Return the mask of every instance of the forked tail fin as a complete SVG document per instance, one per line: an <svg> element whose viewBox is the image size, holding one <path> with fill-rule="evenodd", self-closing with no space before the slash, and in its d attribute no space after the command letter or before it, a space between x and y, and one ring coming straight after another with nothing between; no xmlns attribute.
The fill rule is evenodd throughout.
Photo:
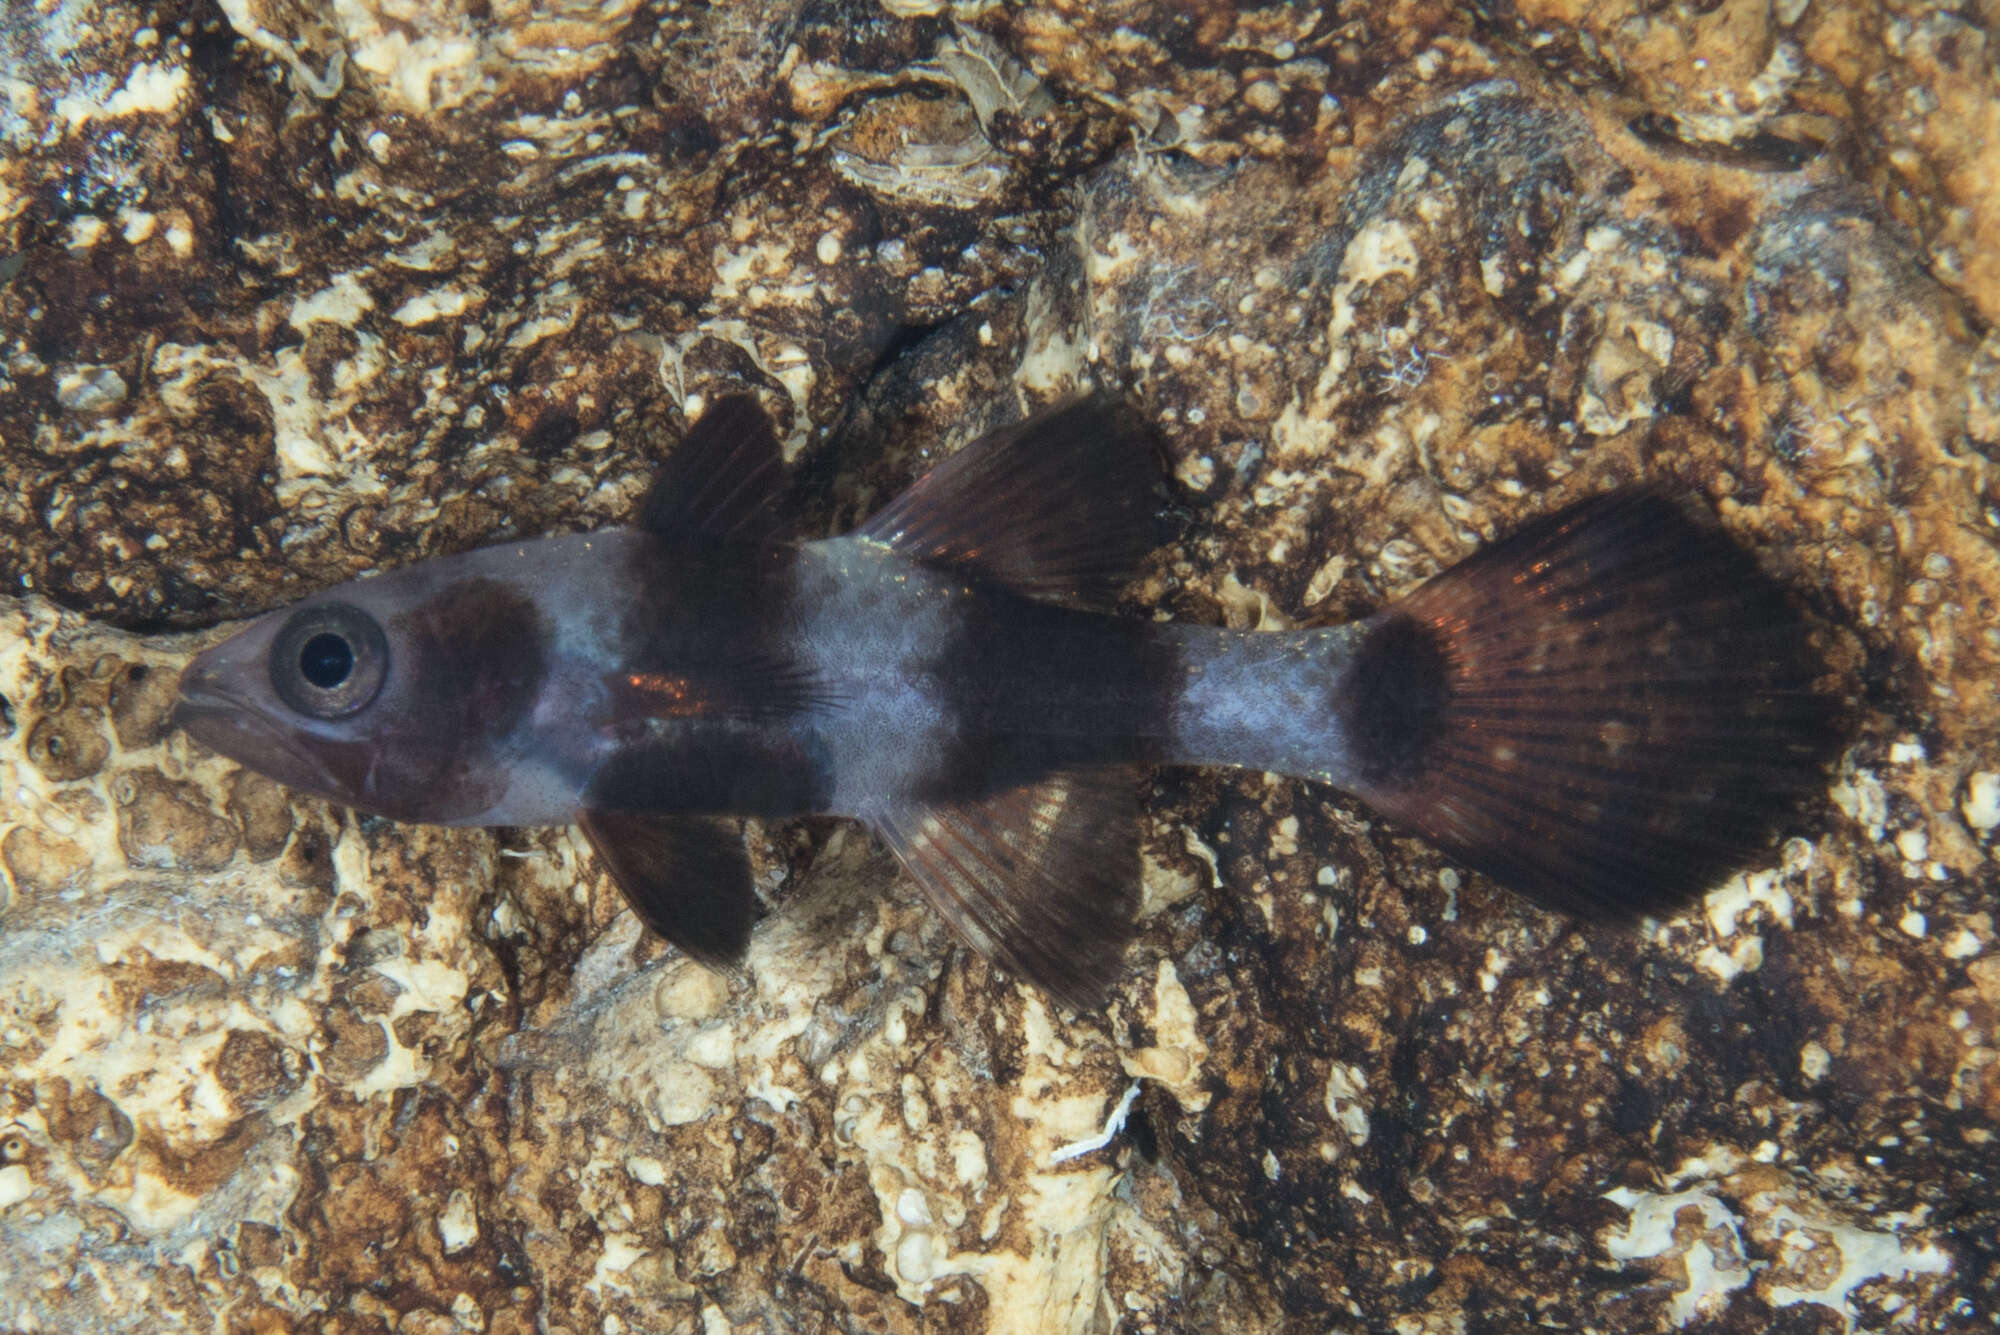
<svg viewBox="0 0 2000 1335"><path fill-rule="evenodd" d="M1341 710L1363 764L1356 795L1474 868L1543 903L1594 918L1662 912L1688 900L1758 853L1787 809L1816 782L1838 739L1834 703L1813 686L1820 670L1802 622L1775 583L1714 524L1656 488L1631 488L1584 501L1534 524L1442 573L1372 619L1342 694Z"/></svg>

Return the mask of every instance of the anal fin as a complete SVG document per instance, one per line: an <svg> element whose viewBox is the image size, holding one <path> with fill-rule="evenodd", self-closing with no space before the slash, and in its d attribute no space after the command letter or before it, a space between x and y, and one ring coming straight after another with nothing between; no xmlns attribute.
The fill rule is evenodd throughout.
<svg viewBox="0 0 2000 1335"><path fill-rule="evenodd" d="M750 866L739 826L727 818L588 808L579 819L580 828L632 907L647 927L697 960L712 966L733 967L743 959L758 912Z"/></svg>
<svg viewBox="0 0 2000 1335"><path fill-rule="evenodd" d="M1124 950L1134 934L1139 875L1135 782L1126 770L1058 772L1035 783L964 803L876 813L871 820L955 931L983 955L1070 1006L1081 1010L1099 1004L1117 975Z"/></svg>

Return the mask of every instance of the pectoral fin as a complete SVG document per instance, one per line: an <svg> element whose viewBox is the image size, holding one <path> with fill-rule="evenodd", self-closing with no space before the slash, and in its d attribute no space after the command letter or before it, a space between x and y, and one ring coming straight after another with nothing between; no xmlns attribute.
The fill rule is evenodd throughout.
<svg viewBox="0 0 2000 1335"><path fill-rule="evenodd" d="M872 821L953 928L976 950L1065 1003L1082 1010L1098 1004L1117 975L1124 950L1133 935L1140 872L1133 777L1124 771L1057 773L1037 783L962 804L877 813Z"/></svg>
<svg viewBox="0 0 2000 1335"><path fill-rule="evenodd" d="M649 928L697 960L713 966L736 966L745 954L759 909L740 828L727 818L587 809L578 821L581 829L636 913Z"/></svg>

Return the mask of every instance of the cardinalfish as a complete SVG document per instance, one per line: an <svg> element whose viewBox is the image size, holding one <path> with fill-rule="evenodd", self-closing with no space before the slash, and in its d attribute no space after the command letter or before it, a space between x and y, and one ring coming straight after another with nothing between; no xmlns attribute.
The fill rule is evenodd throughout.
<svg viewBox="0 0 2000 1335"><path fill-rule="evenodd" d="M264 616L190 664L176 718L200 742L303 793L405 822L475 826L576 824L646 925L700 961L739 961L760 910L737 818L832 814L862 821L888 844L954 930L990 959L1068 1004L1101 1000L1133 932L1139 881L1138 770L1159 765L1236 766L1331 785L1523 896L1592 919L1671 910L1752 858L1821 769L1832 719L1803 624L1776 583L1707 516L1658 487L1616 489L1529 523L1360 622L1263 632L1122 618L1106 610L1157 540L1156 465L1147 435L1103 397L1074 400L968 444L845 537L797 541L782 516L783 461L772 426L749 396L713 405L666 460L632 525L489 547L346 583Z"/></svg>

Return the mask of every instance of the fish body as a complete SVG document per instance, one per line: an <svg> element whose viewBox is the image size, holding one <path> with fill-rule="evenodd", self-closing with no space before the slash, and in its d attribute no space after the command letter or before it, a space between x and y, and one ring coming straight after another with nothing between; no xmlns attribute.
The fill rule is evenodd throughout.
<svg viewBox="0 0 2000 1335"><path fill-rule="evenodd" d="M1585 914L1651 909L1681 900L1749 852L1823 759L1829 719L1799 621L1750 559L1666 495L1641 489L1585 502L1473 557L1371 619L1348 625L1262 633L1121 618L1102 609L1152 543L1152 463L1144 443L1101 401L1072 403L969 445L851 535L794 543L776 516L781 470L769 423L748 399L728 399L703 417L667 464L635 525L485 548L349 583L267 616L198 658L184 675L179 720L200 741L303 792L404 821L460 825L580 825L646 922L700 958L728 962L743 951L756 906L735 817L831 814L865 821L889 842L950 921L974 945L1067 1001L1099 996L1130 933L1138 873L1135 769L1166 764L1243 766L1337 785L1525 893Z"/></svg>

